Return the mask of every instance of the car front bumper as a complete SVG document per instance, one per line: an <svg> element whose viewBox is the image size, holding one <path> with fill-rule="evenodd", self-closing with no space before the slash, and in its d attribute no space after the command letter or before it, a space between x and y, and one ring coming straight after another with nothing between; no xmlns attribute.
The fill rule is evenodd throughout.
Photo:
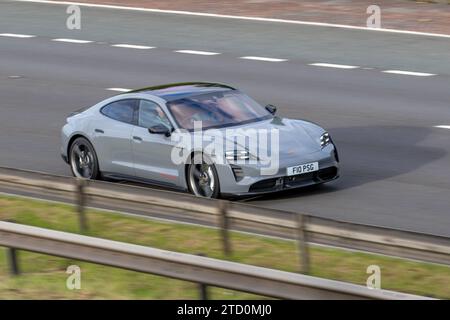
<svg viewBox="0 0 450 320"><path fill-rule="evenodd" d="M61 152L61 157L67 165L68 164L69 164L68 156L62 153Z"/></svg>
<svg viewBox="0 0 450 320"><path fill-rule="evenodd" d="M265 194L298 188L325 183L339 178L339 158L335 146L331 144L320 151L311 154L293 158L281 160L276 174L268 176L260 174L260 168L254 165L238 165L243 176L242 180L236 179L234 171L230 165L222 165L216 166L219 175L221 194L225 196L247 196ZM289 176L287 174L287 168L293 166L309 163L318 161L319 165L319 170L313 172Z"/></svg>

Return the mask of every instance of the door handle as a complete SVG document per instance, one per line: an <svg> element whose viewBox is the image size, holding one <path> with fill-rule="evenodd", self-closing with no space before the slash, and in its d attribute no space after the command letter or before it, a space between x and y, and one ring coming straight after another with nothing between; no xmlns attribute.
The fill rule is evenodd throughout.
<svg viewBox="0 0 450 320"><path fill-rule="evenodd" d="M104 131L100 129L95 129L95 132L99 133L104 134Z"/></svg>
<svg viewBox="0 0 450 320"><path fill-rule="evenodd" d="M142 138L137 136L133 136L133 139L137 141L142 141L143 139Z"/></svg>

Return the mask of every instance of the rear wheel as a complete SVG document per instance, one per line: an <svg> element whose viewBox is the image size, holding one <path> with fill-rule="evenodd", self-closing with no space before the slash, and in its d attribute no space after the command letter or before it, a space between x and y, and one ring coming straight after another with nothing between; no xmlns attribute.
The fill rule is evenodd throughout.
<svg viewBox="0 0 450 320"><path fill-rule="evenodd" d="M97 179L99 176L98 160L94 149L90 142L86 139L81 137L75 140L72 144L70 148L70 165L73 175L78 178L87 179Z"/></svg>
<svg viewBox="0 0 450 320"><path fill-rule="evenodd" d="M196 155L192 160L190 165L188 166L187 175L188 185L190 192L197 196L201 197L214 198L218 198L220 193L219 180L217 172L213 163L206 158L201 155Z"/></svg>

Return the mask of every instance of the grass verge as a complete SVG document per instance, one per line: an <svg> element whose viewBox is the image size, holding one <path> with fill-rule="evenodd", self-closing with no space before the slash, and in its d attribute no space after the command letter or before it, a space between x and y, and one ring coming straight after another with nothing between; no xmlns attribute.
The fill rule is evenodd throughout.
<svg viewBox="0 0 450 320"><path fill-rule="evenodd" d="M197 299L199 295L197 284L103 266L33 253L23 251L19 251L19 262L22 274L16 277L10 276L6 258L6 249L0 250L0 299ZM369 265L378 265L381 269L381 287L386 289L439 298L450 298L450 267L364 253L321 247L311 247L311 275L321 277L365 285L367 277L366 270ZM90 209L87 213L90 229L87 235L192 254L202 253L214 258L226 259L222 252L219 231L210 228L159 221ZM295 242L231 232L233 253L229 260L242 263L294 272L298 270L299 261ZM73 206L13 197L0 196L0 220L12 219L19 223L62 231L78 233L78 221ZM81 290L71 290L66 289L66 268L73 263L81 267ZM218 288L210 288L210 299L253 299L258 297L254 295Z"/></svg>

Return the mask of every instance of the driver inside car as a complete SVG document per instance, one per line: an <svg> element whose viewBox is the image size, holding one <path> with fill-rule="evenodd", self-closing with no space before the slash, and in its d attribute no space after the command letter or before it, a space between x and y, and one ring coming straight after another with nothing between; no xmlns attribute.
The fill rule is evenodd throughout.
<svg viewBox="0 0 450 320"><path fill-rule="evenodd" d="M139 111L139 125L146 128L150 128L159 125L163 125L169 129L172 127L169 120L159 106L155 105L155 104L150 102L142 101Z"/></svg>

